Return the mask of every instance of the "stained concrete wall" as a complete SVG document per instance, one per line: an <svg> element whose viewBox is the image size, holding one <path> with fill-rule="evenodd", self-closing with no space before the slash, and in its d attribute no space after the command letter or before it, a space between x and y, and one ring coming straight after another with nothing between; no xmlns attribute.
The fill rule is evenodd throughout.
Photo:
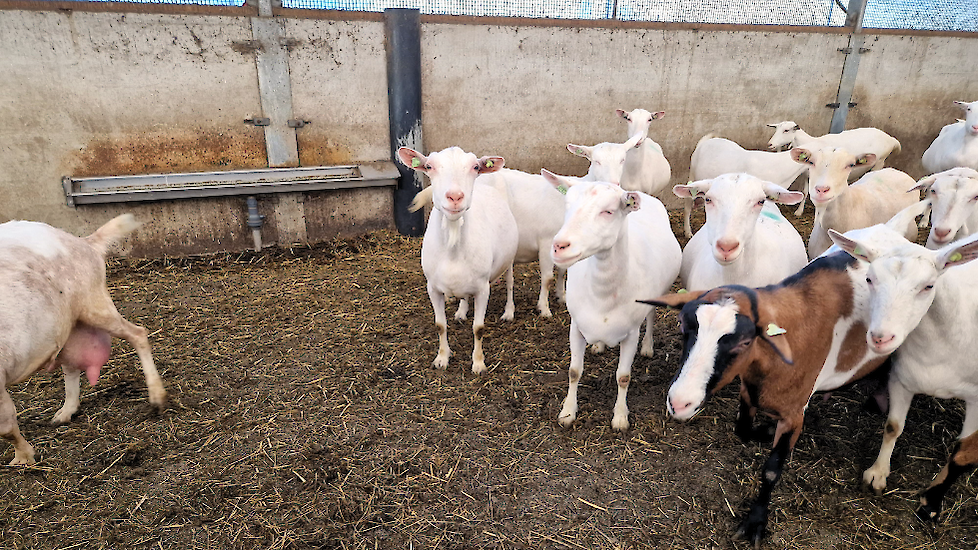
<svg viewBox="0 0 978 550"><path fill-rule="evenodd" d="M136 238L135 254L156 255L245 249L251 245L243 197L70 208L64 205L60 177L231 169L267 166L262 130L241 123L244 118L261 115L250 16L196 13L128 13L7 9L0 3L0 143L0 219L39 219L82 235L121 211L132 211L147 223ZM625 123L614 115L614 108L664 110L668 114L650 132L672 162L674 184L686 181L690 154L700 136L712 131L750 148L763 148L771 132L763 125L791 118L812 134L827 133L839 82L848 36L840 30L631 24L425 17L422 25L424 149L435 151L455 144L476 153L503 155L509 166L535 172L544 167L565 174L584 174L587 162L566 152L565 144L625 140ZM379 16L291 11L278 12L285 20L294 116L313 123L296 131L301 165L340 164L387 159L389 149L383 19ZM977 58L978 40L972 35L901 34L871 33L859 69L848 127L877 125L902 140L905 149L891 164L920 176L919 156L940 129L957 115L949 101L978 99L978 80L963 60ZM390 188L269 195L260 198L260 210L269 217L264 238L275 243L312 242L393 225Z"/></svg>
<svg viewBox="0 0 978 550"><path fill-rule="evenodd" d="M244 197L67 207L60 182L63 175L79 177L268 167L263 130L243 123L244 118L262 115L250 18L224 16L0 10L0 119L0 220L29 219L47 222L77 234L87 234L115 215L129 210L145 223L134 239L134 254L155 256L246 249L252 245ZM289 44L295 116L313 123L297 131L302 165L317 165L387 159L386 77L381 23L292 20L286 31L297 38ZM272 243L315 242L341 235L392 227L392 199L389 187L362 190L275 194L260 197L259 209L267 216L264 239Z"/></svg>

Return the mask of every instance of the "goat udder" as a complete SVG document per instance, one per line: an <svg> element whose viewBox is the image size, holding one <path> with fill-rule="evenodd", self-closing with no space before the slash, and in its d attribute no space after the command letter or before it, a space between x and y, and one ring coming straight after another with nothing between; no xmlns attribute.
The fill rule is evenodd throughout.
<svg viewBox="0 0 978 550"><path fill-rule="evenodd" d="M57 358L59 363L76 369L85 371L88 381L93 386L97 384L101 367L108 361L111 345L111 337L104 331L90 327L79 325L74 328Z"/></svg>

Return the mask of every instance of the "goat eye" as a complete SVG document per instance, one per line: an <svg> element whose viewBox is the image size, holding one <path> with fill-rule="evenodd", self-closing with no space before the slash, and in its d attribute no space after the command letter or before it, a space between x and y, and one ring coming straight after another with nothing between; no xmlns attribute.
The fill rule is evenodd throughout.
<svg viewBox="0 0 978 550"><path fill-rule="evenodd" d="M848 169L849 167L850 169L855 167L857 165L854 163L848 165Z"/></svg>
<svg viewBox="0 0 978 550"><path fill-rule="evenodd" d="M762 199L757 202L757 206L763 206L765 202L765 199Z"/></svg>
<svg viewBox="0 0 978 550"><path fill-rule="evenodd" d="M601 212L603 213L601 214L606 215L613 215L614 212L610 210L605 210Z"/></svg>
<svg viewBox="0 0 978 550"><path fill-rule="evenodd" d="M934 286L933 284L925 286L922 290L922 292L926 292L931 290L935 287Z"/></svg>
<svg viewBox="0 0 978 550"><path fill-rule="evenodd" d="M704 202L707 204L712 204L712 199L707 197L704 197Z"/></svg>
<svg viewBox="0 0 978 550"><path fill-rule="evenodd" d="M425 164L424 168L427 170L431 170L432 168L430 164Z"/></svg>

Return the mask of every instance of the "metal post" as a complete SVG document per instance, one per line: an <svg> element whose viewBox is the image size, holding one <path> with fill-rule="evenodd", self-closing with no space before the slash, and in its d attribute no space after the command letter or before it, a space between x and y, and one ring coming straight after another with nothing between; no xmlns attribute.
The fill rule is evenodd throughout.
<svg viewBox="0 0 978 550"><path fill-rule="evenodd" d="M416 9L391 8L385 10L385 23L391 152L393 159L401 174L394 196L394 218L397 229L403 235L418 236L423 235L425 220L423 211L412 213L406 209L422 186L421 175L400 163L396 157L396 151L401 147L408 147L422 152L421 112L422 106L421 83L420 11Z"/></svg>
<svg viewBox="0 0 978 550"><path fill-rule="evenodd" d="M863 19L867 0L850 0L847 11L846 25L850 30L849 44L846 52L840 84L837 96L835 111L832 118L830 129L830 133L839 133L845 130L846 121L858 70L859 59L863 52L864 36L862 32Z"/></svg>

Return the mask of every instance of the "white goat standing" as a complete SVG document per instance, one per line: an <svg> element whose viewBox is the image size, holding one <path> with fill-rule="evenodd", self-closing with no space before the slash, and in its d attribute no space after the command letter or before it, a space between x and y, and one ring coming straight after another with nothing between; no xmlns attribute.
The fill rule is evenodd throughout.
<svg viewBox="0 0 978 550"><path fill-rule="evenodd" d="M591 146L568 144L566 149L573 154L589 159L590 163L587 174L581 179L587 181L598 181L611 183L615 185L621 185L627 156L630 150L640 147L644 139L640 134L629 138L625 143L618 143L604 142Z"/></svg>
<svg viewBox="0 0 978 550"><path fill-rule="evenodd" d="M806 172L807 166L799 165L793 161L789 152L775 152L747 150L730 140L707 134L700 139L691 157L689 181L695 181L712 179L727 173L745 173L788 189ZM694 200L691 198L684 200L684 228L687 238L692 237L690 222L690 216ZM801 182L803 197L800 206L795 212L795 216L801 216L804 209L804 200L807 195L807 178L803 178Z"/></svg>
<svg viewBox="0 0 978 550"><path fill-rule="evenodd" d="M758 287L776 283L800 270L808 261L805 245L799 233L782 215L775 203L794 204L804 199L804 195L747 174L725 174L712 179L674 186L673 191L677 196L689 199L702 196L705 202L706 221L684 248L680 276L685 287L691 289L708 289L723 285L738 284L750 287Z"/></svg>
<svg viewBox="0 0 978 550"><path fill-rule="evenodd" d="M889 378L889 412L877 461L864 474L864 481L879 493L885 488L895 442L902 433L913 396L920 393L942 398L956 398L966 401L966 411L961 433L943 470L922 494L917 515L923 520L936 520L941 510L943 497L957 478L978 464L978 366L972 357L974 336L978 328L978 295L974 283L978 274L978 263L965 264L978 257L978 237L971 237L936 250L930 250L895 236L885 243L873 238L859 238L832 232L830 237L841 247L855 257L868 263L867 280L871 286L871 316L866 337L868 343L875 352L883 354L895 351Z"/></svg>
<svg viewBox="0 0 978 550"><path fill-rule="evenodd" d="M628 150L620 183L623 189L642 192L652 196L657 196L668 187L671 177L671 168L669 162L664 156L661 146L648 136L650 125L653 120L662 119L665 115L664 111L652 113L640 108L627 112L621 109L616 110L617 115L627 121L627 135L630 140L636 136L641 136L642 140L639 146Z"/></svg>
<svg viewBox="0 0 978 550"><path fill-rule="evenodd" d="M938 172L957 167L969 167L973 169L978 169L978 101L969 102L956 101L953 103L965 111L965 120L944 126L937 137L923 154L921 161L924 168L928 174Z"/></svg>
<svg viewBox="0 0 978 550"><path fill-rule="evenodd" d="M452 353L448 344L445 302L447 296L474 297L472 371L478 374L486 370L482 344L482 335L490 291L490 283L505 272L507 279L507 305L502 320L513 319L513 261L518 247L518 232L515 220L503 196L490 186L474 184L480 174L493 172L503 168L502 157L478 157L457 147L452 147L426 156L404 146L397 151L400 162L428 176L431 182L433 206L422 243L421 262L439 336L439 351L433 363L436 368L446 368ZM465 312L461 305L456 316L464 318Z"/></svg>
<svg viewBox="0 0 978 550"><path fill-rule="evenodd" d="M852 184L848 184L848 176L856 166L873 165L877 159L872 153L855 156L844 149L828 148L810 150L801 148L792 148L791 155L796 162L808 165L810 197L816 210L814 223L808 245L808 256L813 259L832 246L827 231L832 228L840 233L886 222L903 209L920 201L916 181L907 174L891 168L885 168L868 173ZM905 232L907 239L915 239L917 232L917 223L910 223Z"/></svg>
<svg viewBox="0 0 978 550"><path fill-rule="evenodd" d="M818 137L814 137L808 134L792 121L784 121L777 124L766 125L776 129L768 144L769 150L776 151L786 146L790 148L803 147L807 149L832 148L846 149L858 157L869 153L875 156L873 162L855 167L850 176L850 181L857 179L870 170L878 170L883 168L886 160L890 155L900 153L901 145L897 139L876 128L860 128L848 130L835 134L828 134Z"/></svg>
<svg viewBox="0 0 978 550"><path fill-rule="evenodd" d="M953 241L978 232L978 171L970 168L958 167L931 175L919 181L918 188L922 189L932 206L931 217L931 227L926 245L930 249L936 249Z"/></svg>
<svg viewBox="0 0 978 550"><path fill-rule="evenodd" d="M519 239L515 260L516 264L539 262L541 281L537 309L543 317L552 317L549 303L550 282L555 281L556 293L561 302L564 298L565 270L558 268L555 275L554 265L550 253L553 237L563 223L564 211L564 197L540 175L504 168L495 172L483 174L476 178L476 185L489 185L505 197L517 224ZM433 187L429 186L419 192L408 208L413 212L431 203ZM459 305L460 319L467 313L467 302L463 299ZM514 304L507 304L507 308L515 308Z"/></svg>
<svg viewBox="0 0 978 550"><path fill-rule="evenodd" d="M681 249L671 230L666 210L658 199L639 192L627 191L607 182L581 182L543 171L544 175L553 185L567 194L565 222L553 241L552 255L556 265L567 268L566 304L571 317L569 338L571 354L568 393L558 418L559 423L566 427L572 424L578 411L577 390L583 371L586 343L620 344L620 355L616 376L618 392L611 426L617 430L627 430L629 425L626 401L632 363L638 347L642 321L647 323L641 350L642 355L652 356L652 336L656 310L635 300L665 292L677 277L681 262Z"/></svg>
<svg viewBox="0 0 978 550"><path fill-rule="evenodd" d="M64 405L51 420L56 424L68 422L79 407L80 375L83 370L92 386L97 383L101 368L109 357L111 337L121 338L133 345L139 358L149 391L149 402L161 409L166 402L166 393L153 360L146 329L128 322L119 314L112 301L105 283L105 257L110 248L139 226L131 214L126 214L112 219L88 237L80 238L42 223L22 221L13 221L0 225L0 302L4 327L0 339L0 437L11 441L16 449L11 465L34 463L34 448L21 436L16 419L16 408L5 387L25 381L41 369L53 370L58 364L63 368L66 394Z"/></svg>

